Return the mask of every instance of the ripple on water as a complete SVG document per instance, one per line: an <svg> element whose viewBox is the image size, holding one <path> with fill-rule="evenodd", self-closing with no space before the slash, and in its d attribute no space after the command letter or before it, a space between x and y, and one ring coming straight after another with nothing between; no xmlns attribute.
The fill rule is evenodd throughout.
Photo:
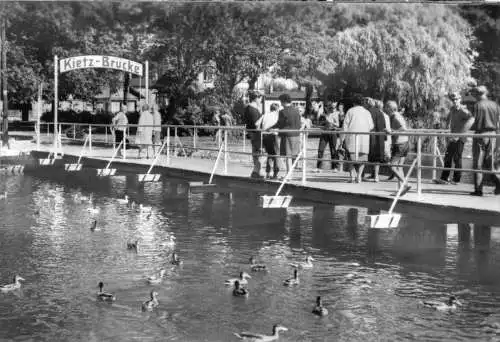
<svg viewBox="0 0 500 342"><path fill-rule="evenodd" d="M476 250L457 249L458 239L450 239L438 252L425 249L418 226L373 234L361 221L365 209L336 206L314 210L302 208L285 211L267 211L258 207L258 196L252 193L214 194L189 194L180 182L161 182L153 184L138 184L132 176L119 180L99 180L91 177L56 173L38 178L28 175L6 179L6 187L10 192L8 201L0 206L3 223L0 227L0 278L6 283L16 272L27 279L21 291L0 295L0 339L30 340L135 341L210 341L233 340L232 332L245 331L271 333L272 324L280 323L291 329L281 335L288 341L330 341L333 335L337 341L389 341L398 340L455 341L488 340L499 335L500 278L490 273L487 278L481 273L499 265L497 248ZM418 305L421 299L445 300L450 293L456 293L465 306L451 314L429 310ZM248 298L236 298L224 283L225 279L237 277L241 270L250 273ZM315 257L314 268L299 270L300 286L286 288L282 282L294 274L290 262L302 261L308 253ZM116 202L126 194L136 201L154 207L150 218ZM141 303L148 299L152 288L159 293L160 309L152 313L141 313ZM95 297L99 280L105 283L105 290L114 293L118 299L114 304L98 302ZM89 204L73 201L73 193L92 195L101 211L95 215L87 211ZM316 317L311 312L318 294L331 313L325 317ZM162 284L150 286L145 279L162 268L167 270ZM252 255L267 266L268 272L250 272L249 259ZM182 268L169 264L174 249L184 261ZM127 250L126 242L135 239L139 241L138 252ZM101 230L92 232L89 227L95 218ZM482 268L479 261L488 263L490 268ZM175 235L175 244L166 243ZM430 241L430 232L426 231L425 238Z"/></svg>

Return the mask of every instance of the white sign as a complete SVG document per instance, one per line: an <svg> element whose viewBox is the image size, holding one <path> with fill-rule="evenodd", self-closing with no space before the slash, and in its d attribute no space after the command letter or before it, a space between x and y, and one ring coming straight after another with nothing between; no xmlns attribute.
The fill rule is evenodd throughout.
<svg viewBox="0 0 500 342"><path fill-rule="evenodd" d="M59 62L59 67L60 73L62 73L74 70L86 68L109 68L128 72L139 76L143 76L143 65L137 62L122 58L110 56L90 55L78 56L62 59Z"/></svg>

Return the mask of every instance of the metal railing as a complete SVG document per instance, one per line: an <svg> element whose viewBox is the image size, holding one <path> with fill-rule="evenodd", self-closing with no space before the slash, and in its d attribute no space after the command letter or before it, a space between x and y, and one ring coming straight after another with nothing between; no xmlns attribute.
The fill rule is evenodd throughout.
<svg viewBox="0 0 500 342"><path fill-rule="evenodd" d="M251 145L247 140L247 132L261 132L262 136L270 132L259 130L248 130L241 126L179 125L161 125L163 139L168 139L165 150L168 164L171 157L192 157L194 152L204 151L210 153L218 153L219 147L223 145L224 171L227 175L229 160L238 161L234 156L252 156ZM327 131L315 129L309 130L280 130L279 133L294 132L300 135L302 158L302 172L301 179L304 184L307 180L308 162L315 162L319 160L347 164L379 165L389 167L410 167L406 164L402 165L387 163L371 162L358 160L358 140L360 136L373 135L387 135L387 133L379 132L359 132ZM442 154L438 147L438 139L461 138L492 138L490 154L494 157L496 147L495 140L500 138L500 134L479 134L467 133L459 134L428 130L409 130L402 132L392 132L400 136L406 136L415 141L416 151L408 154L417 158L416 172L417 194L421 195L422 185L422 170L432 170L432 179L436 179L437 172L445 170L453 171L458 170L467 173L495 173L494 162L491 162L489 170L478 170L467 168L445 168ZM311 136L320 134L349 135L354 135L354 144L356 148L353 160L326 158L319 159L308 155L313 151L317 151L317 147L310 147ZM62 141L84 141L87 133L89 137L89 147L92 148L93 143L116 148L113 125L68 123L59 123L59 132L67 132L66 137ZM41 136L52 137L50 130L52 123L42 123L35 131L39 144ZM132 140L131 130L135 130L140 126L129 124L124 131L124 141ZM431 139L430 154L423 151L422 145L423 139ZM422 165L422 157L431 157L431 165ZM137 146L134 142L130 141L126 143L131 147ZM83 128L88 132L79 137L78 136ZM156 144L139 144L147 148ZM239 162L250 162L250 157ZM261 152L259 156L264 157L269 155ZM123 158L126 159L126 153L122 153ZM263 147L261 138L260 152ZM123 145L124 152L128 147ZM439 160L441 166L436 165ZM280 159L284 156L277 155Z"/></svg>

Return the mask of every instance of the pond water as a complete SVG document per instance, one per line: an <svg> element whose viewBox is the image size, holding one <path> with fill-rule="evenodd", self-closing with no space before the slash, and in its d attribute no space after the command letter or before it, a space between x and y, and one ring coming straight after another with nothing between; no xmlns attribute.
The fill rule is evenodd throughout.
<svg viewBox="0 0 500 342"><path fill-rule="evenodd" d="M247 331L270 334L273 324L279 323L290 329L280 335L282 341L445 341L498 340L500 323L500 241L497 230L488 227L448 226L436 220L422 221L406 215L399 229L372 231L364 223L367 208L345 206L340 203L291 208L287 211L265 210L258 208L259 194L242 191L225 194L190 194L186 183L179 179L147 184L138 184L133 176L101 179L85 174L66 174L60 171L45 172L0 178L0 193L7 189L9 198L0 201L0 284L8 284L16 273L26 279L20 290L0 294L0 340L31 341L237 341L234 332ZM463 306L452 313L440 312L418 305L421 300L445 300L450 293L456 293ZM248 299L233 297L230 288L224 286L224 279L236 277L241 270L250 273ZM283 287L282 282L293 275L289 263L303 260L308 253L315 259L313 269L299 271L300 285L292 288ZM151 289L158 291L160 304L158 310L151 313L141 313L141 303L148 299ZM153 207L151 215L142 214L117 201L126 195L137 202ZM115 294L118 300L112 304L96 301L97 283L105 282L104 290ZM320 294L330 313L322 319L311 314L315 299ZM269 273L251 273L248 262L251 255L268 266ZM89 204L75 201L74 194L91 195L100 213L88 212ZM145 279L163 267L167 270L164 280L160 285L149 285ZM171 253L175 249L185 263L176 268L170 264ZM127 241L139 239L137 252L126 249ZM176 238L175 247L166 243L170 235ZM95 218L99 230L89 230Z"/></svg>

